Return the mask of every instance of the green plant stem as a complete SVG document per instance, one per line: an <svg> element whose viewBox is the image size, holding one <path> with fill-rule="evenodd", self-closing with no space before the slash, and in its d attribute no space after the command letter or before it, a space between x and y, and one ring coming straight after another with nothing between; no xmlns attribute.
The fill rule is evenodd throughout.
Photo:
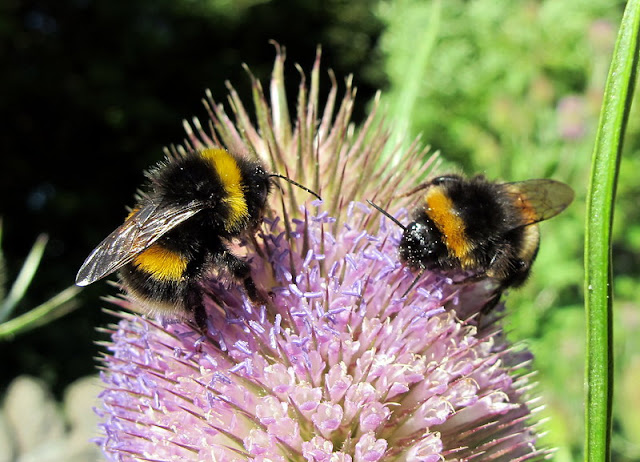
<svg viewBox="0 0 640 462"><path fill-rule="evenodd" d="M393 123L395 141L388 145L392 146L408 139L407 135L411 132L411 122L415 116L415 108L423 89L424 83L428 79L429 61L441 30L442 0L433 0L431 3L411 0L405 1L384 3L388 10L381 15L388 23L387 28L391 30L390 34L400 43L394 46L396 50L401 49L405 51L389 67L393 69L388 71L397 93L392 99L389 115ZM407 24L420 24L420 35L416 37L413 33L416 29ZM395 151L390 149L385 155Z"/></svg>
<svg viewBox="0 0 640 462"><path fill-rule="evenodd" d="M423 35L415 41L415 47L407 58L407 70L405 76L405 83L398 98L397 108L394 113L398 131L402 133L403 136L410 131L410 122L414 115L414 109L426 77L428 65L428 61L431 54L440 30L441 8L441 0L434 0L428 12L428 21L425 25Z"/></svg>
<svg viewBox="0 0 640 462"><path fill-rule="evenodd" d="M70 286L44 303L33 309L19 316L0 324L0 340L6 340L12 338L17 335L48 323L70 312L80 305L72 299L83 289L76 286Z"/></svg>
<svg viewBox="0 0 640 462"><path fill-rule="evenodd" d="M0 322L7 320L10 316L18 302L22 299L36 272L42 258L48 239L46 234L39 235L31 249L17 277L12 286L10 291L0 307Z"/></svg>
<svg viewBox="0 0 640 462"><path fill-rule="evenodd" d="M613 207L623 138L634 89L638 56L638 27L640 23L640 0L629 0L621 24L614 54L607 81L592 162L591 178L587 202L587 229L585 243L585 281L587 329L586 389L585 408L585 460L591 462L610 461L611 415L613 384L612 324L611 230L613 219Z"/></svg>

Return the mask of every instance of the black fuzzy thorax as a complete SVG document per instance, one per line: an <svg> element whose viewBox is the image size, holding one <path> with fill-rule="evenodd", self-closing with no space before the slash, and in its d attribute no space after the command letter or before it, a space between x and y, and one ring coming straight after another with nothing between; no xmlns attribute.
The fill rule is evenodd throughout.
<svg viewBox="0 0 640 462"><path fill-rule="evenodd" d="M504 195L503 185L488 182L482 177L475 177L469 180L464 180L446 183L444 191L453 203L454 211L462 220L465 224L465 231L468 238L473 241L482 241L498 239L513 227L513 222L510 218L508 210L513 207Z"/></svg>
<svg viewBox="0 0 640 462"><path fill-rule="evenodd" d="M210 161L202 157L199 152L190 152L183 156L162 163L148 172L149 182L149 196L166 204L171 204L177 207L186 205L194 201L202 202L205 206L202 211L190 220L191 231L198 231L199 226L206 229L208 233L227 238L237 236L247 229L255 227L259 222L270 188L270 183L268 175L260 163L237 156L233 156L241 174L243 190L248 209L247 220L234 232L228 232L225 226L230 215L230 207L225 201L227 193L219 174ZM183 229L184 224L175 229Z"/></svg>
<svg viewBox="0 0 640 462"><path fill-rule="evenodd" d="M455 211L462 219L466 226L465 230L467 238L473 246L471 254L476 264L476 270L485 271L499 258L516 254L522 243L524 236L524 229L521 225L522 219L520 210L515 207L515 198L505 184L490 182L486 180L484 176L479 175L471 178L448 182L445 190L455 207Z"/></svg>
<svg viewBox="0 0 640 462"><path fill-rule="evenodd" d="M496 257L496 252L509 253L520 246L523 236L523 228L519 226L522 220L521 215L514 205L514 197L508 192L503 184L489 182L482 176L477 176L468 180L462 179L458 182L447 183L445 191L454 205L455 211L462 219L465 224L465 231L467 238L473 246L472 256L477 263L478 269L486 269Z"/></svg>

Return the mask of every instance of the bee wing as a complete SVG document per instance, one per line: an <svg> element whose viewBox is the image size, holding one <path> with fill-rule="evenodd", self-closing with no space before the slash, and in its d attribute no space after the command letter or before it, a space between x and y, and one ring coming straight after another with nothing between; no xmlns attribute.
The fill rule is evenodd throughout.
<svg viewBox="0 0 640 462"><path fill-rule="evenodd" d="M163 205L151 200L128 216L124 223L102 241L85 260L76 277L76 285L81 286L86 286L112 273L131 261L134 257L149 247L160 237L203 209L204 205L200 202L195 201L185 206Z"/></svg>
<svg viewBox="0 0 640 462"><path fill-rule="evenodd" d="M564 183L549 179L535 179L520 182L506 183L503 185L508 188L508 192L515 195L514 202L516 206L522 208L522 222L520 226L525 226L537 223L551 218L562 212L574 199L574 192L572 188Z"/></svg>

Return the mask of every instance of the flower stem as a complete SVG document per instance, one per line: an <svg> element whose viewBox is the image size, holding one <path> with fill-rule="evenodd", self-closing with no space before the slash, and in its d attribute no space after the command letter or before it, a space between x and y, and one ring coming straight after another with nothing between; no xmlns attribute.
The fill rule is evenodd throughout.
<svg viewBox="0 0 640 462"><path fill-rule="evenodd" d="M11 315L17 304L24 296L36 272L42 258L48 239L47 235L41 233L36 240L6 298L2 302L0 306L0 322L6 321Z"/></svg>
<svg viewBox="0 0 640 462"><path fill-rule="evenodd" d="M69 287L57 294L47 301L35 308L26 312L23 314L0 324L0 341L10 339L18 335L48 323L72 311L80 305L73 299L82 289L74 285Z"/></svg>
<svg viewBox="0 0 640 462"><path fill-rule="evenodd" d="M613 387L612 325L611 232L613 217L613 206L624 132L632 99L638 62L638 31L640 23L640 0L629 0L623 17L607 82L592 161L591 179L588 193L585 250L585 281L587 329L586 392L585 421L585 460L590 462L610 460L611 410Z"/></svg>

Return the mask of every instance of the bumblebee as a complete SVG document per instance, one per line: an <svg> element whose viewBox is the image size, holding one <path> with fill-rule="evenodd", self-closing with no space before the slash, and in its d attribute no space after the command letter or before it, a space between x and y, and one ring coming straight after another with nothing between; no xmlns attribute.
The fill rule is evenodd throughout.
<svg viewBox="0 0 640 462"><path fill-rule="evenodd" d="M420 205L413 211L412 220L406 227L384 210L370 201L371 205L404 229L399 246L399 259L418 274L410 290L425 270L448 271L461 270L471 274L466 280L492 279L497 283L496 298L505 288L522 286L530 274L532 264L538 252L540 241L538 223L551 218L563 211L573 200L574 192L567 184L548 179L536 179L519 182L499 183L489 181L480 175L467 179L455 174L448 174L432 179L409 192L405 196L424 190Z"/></svg>
<svg viewBox="0 0 640 462"><path fill-rule="evenodd" d="M103 240L89 255L77 274L76 285L85 286L118 271L121 282L130 297L140 303L146 311L170 317L193 319L201 330L206 330L206 314L202 300L202 282L213 269L226 270L234 279L242 281L249 297L256 302L262 299L251 277L249 264L231 251L229 245L231 240L244 234L254 232L261 221L274 176L283 178L319 198L317 194L288 178L278 174L268 173L262 164L219 148L212 148L170 156L147 172L148 184L138 195L137 204L125 219L124 223Z"/></svg>

